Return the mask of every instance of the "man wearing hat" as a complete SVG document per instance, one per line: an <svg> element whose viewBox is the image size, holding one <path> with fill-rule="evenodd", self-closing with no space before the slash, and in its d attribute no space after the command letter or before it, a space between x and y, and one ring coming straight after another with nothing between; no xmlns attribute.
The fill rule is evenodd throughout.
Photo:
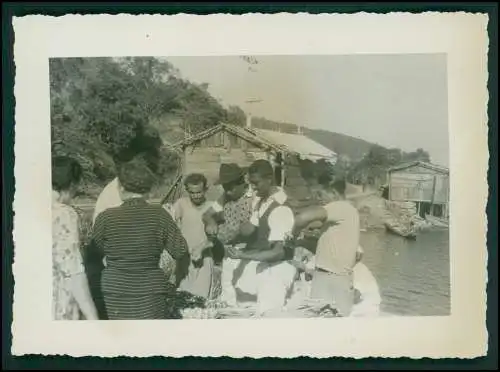
<svg viewBox="0 0 500 372"><path fill-rule="evenodd" d="M246 174L245 169L234 163L225 163L221 165L219 172L219 177L216 183L222 186L224 192L222 196L204 216L205 227L207 235L214 241L216 246L231 247L235 247L244 246L244 238L241 234L241 230L250 219L252 212L252 206L253 194L246 180ZM223 260L222 279L222 300L231 305L236 305L236 291L233 281L234 277L233 273L240 261L226 257Z"/></svg>

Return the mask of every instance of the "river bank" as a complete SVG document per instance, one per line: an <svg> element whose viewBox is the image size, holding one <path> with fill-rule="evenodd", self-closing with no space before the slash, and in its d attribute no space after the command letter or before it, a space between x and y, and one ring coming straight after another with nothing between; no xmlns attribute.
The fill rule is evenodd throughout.
<svg viewBox="0 0 500 372"><path fill-rule="evenodd" d="M433 229L435 225L418 215L415 203L409 202L396 202L387 200L383 198L376 192L370 192L362 194L354 194L347 197L360 212L361 226L362 230L371 230L386 229L386 225L391 225L399 229L416 232Z"/></svg>

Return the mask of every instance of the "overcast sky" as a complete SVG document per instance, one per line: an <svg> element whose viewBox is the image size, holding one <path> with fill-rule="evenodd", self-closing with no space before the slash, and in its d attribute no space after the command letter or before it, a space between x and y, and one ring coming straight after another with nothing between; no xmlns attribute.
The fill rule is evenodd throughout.
<svg viewBox="0 0 500 372"><path fill-rule="evenodd" d="M446 55L349 55L345 56L257 56L256 72L249 72L247 63L238 57L172 57L166 58L178 68L183 76L192 81L209 83L209 92L225 105L236 104L258 116L262 116L272 120L288 122L312 128L324 129L360 138L389 147L398 147L406 151L414 151L420 146L429 152L433 162L448 166L448 137ZM244 104L247 99L261 99L262 103Z"/></svg>

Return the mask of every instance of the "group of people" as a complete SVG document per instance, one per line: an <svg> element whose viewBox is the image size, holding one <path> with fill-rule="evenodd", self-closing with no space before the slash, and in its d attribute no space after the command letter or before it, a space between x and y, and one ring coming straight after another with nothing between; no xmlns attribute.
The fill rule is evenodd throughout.
<svg viewBox="0 0 500 372"><path fill-rule="evenodd" d="M310 285L309 297L333 306L340 316L353 316L361 305L371 307L364 313L378 314L380 299L376 282L361 261L359 216L357 211L345 198L345 181L309 177L311 192L316 192L324 202L297 212L293 210L286 192L274 182L275 174L272 165L267 160L257 160L245 170L235 164L221 164L218 183L224 191L218 200L207 200L209 184L204 174L194 173L185 176L184 187L187 195L168 205L155 205L148 203L148 196L155 182L155 175L140 157L119 166L117 178L104 189L96 203L90 242L103 258L103 270L99 277L99 289L102 296L106 319L168 319L169 283L180 290L208 300L214 297L214 265L222 264L220 300L230 306L252 305L261 316L284 310L293 295L295 283L305 278ZM70 206L72 196L81 176L81 167L73 159L58 157L53 160L53 226L54 315L56 319L78 319L81 313L85 319L102 319L85 274L85 267L78 243L78 216ZM314 244L305 244L306 237L315 234Z"/></svg>

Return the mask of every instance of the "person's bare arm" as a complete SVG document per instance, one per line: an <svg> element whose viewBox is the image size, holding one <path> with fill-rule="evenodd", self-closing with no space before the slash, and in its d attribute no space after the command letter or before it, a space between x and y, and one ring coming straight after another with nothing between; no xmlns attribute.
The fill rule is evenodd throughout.
<svg viewBox="0 0 500 372"><path fill-rule="evenodd" d="M65 273L69 278L72 293L81 311L86 319L91 320L98 320L98 314L93 299L91 295L85 270L82 256L79 245L78 216L75 212L68 214L68 221L69 227L67 233L66 239L68 246L66 254L59 257L60 260L59 265L65 268ZM102 221L100 214L97 221Z"/></svg>
<svg viewBox="0 0 500 372"><path fill-rule="evenodd" d="M162 239L164 243L164 248L176 262L175 270L176 284L178 286L180 282L187 276L190 262L190 256L187 243L179 228L168 212L162 210L160 215L161 221L161 229Z"/></svg>
<svg viewBox="0 0 500 372"><path fill-rule="evenodd" d="M228 255L233 258L240 259L257 261L266 262L274 262L283 261L285 258L285 251L283 242L273 242L271 249L265 250L259 250L239 251L235 249L229 247Z"/></svg>
<svg viewBox="0 0 500 372"><path fill-rule="evenodd" d="M220 224L224 222L224 214L222 210L216 210L215 208L211 206L207 211L206 210L202 216L202 219L205 225L212 223L217 225Z"/></svg>
<svg viewBox="0 0 500 372"><path fill-rule="evenodd" d="M209 239L216 239L219 229L219 225L224 223L223 199L223 195L220 199L212 203L212 205L203 213L202 218L203 223L205 227L205 233Z"/></svg>
<svg viewBox="0 0 500 372"><path fill-rule="evenodd" d="M327 212L324 207L318 206L307 208L307 209L298 214L295 218L292 234L294 237L298 236L301 231L312 223L315 222L319 222L323 223L327 220L328 214L327 216Z"/></svg>
<svg viewBox="0 0 500 372"><path fill-rule="evenodd" d="M98 320L98 314L89 289L88 280L86 275L83 271L82 273L78 273L71 276L71 284L72 292L78 304L80 309L87 320Z"/></svg>
<svg viewBox="0 0 500 372"><path fill-rule="evenodd" d="M246 222L241 224L240 229L240 235L244 237L248 237L252 235L256 230L257 227L252 223L248 221Z"/></svg>

